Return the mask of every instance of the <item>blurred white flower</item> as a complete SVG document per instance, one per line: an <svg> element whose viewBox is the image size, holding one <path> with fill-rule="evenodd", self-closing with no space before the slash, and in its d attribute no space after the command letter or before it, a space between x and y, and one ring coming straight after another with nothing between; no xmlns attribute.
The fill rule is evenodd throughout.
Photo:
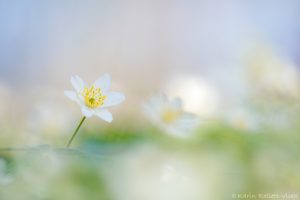
<svg viewBox="0 0 300 200"><path fill-rule="evenodd" d="M186 199L188 200L211 199L213 195L212 190L216 189L214 182L214 177L210 175L211 171L205 171L205 165L201 166L198 158L190 157L192 156L174 154L166 151L147 146L138 146L122 155L116 156L114 160L114 165L105 169L105 178L109 188L113 193L113 199L122 200L182 200Z"/></svg>
<svg viewBox="0 0 300 200"><path fill-rule="evenodd" d="M85 117L90 117L95 115L104 120L110 123L113 119L112 114L105 108L116 105L120 103L125 100L125 96L121 93L117 92L109 92L110 84L110 77L107 73L95 81L93 85L89 86L78 76L71 77L71 82L75 90L76 91L66 91L64 92L66 96L77 103L81 106L81 111Z"/></svg>
<svg viewBox="0 0 300 200"><path fill-rule="evenodd" d="M165 87L167 93L172 97L180 97L184 102L184 109L189 112L194 113L200 116L207 117L214 116L219 111L218 106L219 108L219 95L216 89L209 82L204 79L197 76L191 75L178 75L168 81Z"/></svg>
<svg viewBox="0 0 300 200"><path fill-rule="evenodd" d="M6 195L7 195L5 199L22 199L26 200L33 199L34 196L39 199L43 199L47 197L51 194L52 184L58 176L62 176L61 172L67 164L69 160L69 157L65 157L62 152L58 152L50 148L44 146L32 148L28 151L17 160L14 171L14 180L10 187L5 191ZM58 184L57 182L54 184Z"/></svg>
<svg viewBox="0 0 300 200"><path fill-rule="evenodd" d="M300 99L300 73L296 66L289 60L281 55L276 53L274 50L266 46L260 46L254 49L250 56L247 63L248 67L248 75L250 82L250 89L256 94L262 95L265 97L270 97L273 101L277 99L290 100L294 101Z"/></svg>
<svg viewBox="0 0 300 200"><path fill-rule="evenodd" d="M184 111L182 107L182 102L180 98L174 98L173 100L169 100L164 94L160 94L152 97L149 102L144 104L143 106L145 114L147 115L152 122L160 127L169 134L179 137L185 137L190 136L193 130L198 124L198 118L193 114Z"/></svg>
<svg viewBox="0 0 300 200"><path fill-rule="evenodd" d="M260 125L260 119L258 115L257 115L252 111L246 108L242 107L238 107L227 112L225 121L229 123L229 125L233 127L242 131L254 131L258 129Z"/></svg>
<svg viewBox="0 0 300 200"><path fill-rule="evenodd" d="M71 128L70 123L71 125L74 120L70 113L66 111L65 107L57 102L49 101L43 101L38 103L37 103L27 118L27 126L30 131L52 135L58 135L67 133ZM57 113L61 113L58 116Z"/></svg>

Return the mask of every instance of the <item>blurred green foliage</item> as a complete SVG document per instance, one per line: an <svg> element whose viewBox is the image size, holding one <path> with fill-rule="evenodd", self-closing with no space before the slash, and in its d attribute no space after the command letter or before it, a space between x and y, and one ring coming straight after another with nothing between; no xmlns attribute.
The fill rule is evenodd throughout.
<svg viewBox="0 0 300 200"><path fill-rule="evenodd" d="M82 131L71 149L59 148L52 148L48 146L39 146L34 148L14 149L1 149L2 158L7 164L1 176L8 175L13 179L8 183L2 184L0 188L0 199L46 200L59 199L71 199L75 200L88 199L99 199L108 200L113 199L113 193L107 184L107 179L103 178L107 168L114 167L114 160L125 155L124 153L141 146L152 146L162 152L171 152L171 156L182 155L201 161L208 165L217 164L218 173L223 174L215 185L222 184L215 188L222 188L217 198L224 199L231 199L230 193L238 193L287 192L295 192L300 191L300 174L299 170L300 164L300 136L297 131L293 129L283 133L268 129L256 131L238 130L220 122L215 122L197 129L195 136L188 139L178 139L164 134L152 126L141 130L126 130L119 127L98 130L94 132Z"/></svg>

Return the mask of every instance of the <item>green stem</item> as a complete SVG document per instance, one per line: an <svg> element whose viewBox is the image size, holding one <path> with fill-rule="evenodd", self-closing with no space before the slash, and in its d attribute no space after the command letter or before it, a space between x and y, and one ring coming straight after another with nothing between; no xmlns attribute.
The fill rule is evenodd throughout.
<svg viewBox="0 0 300 200"><path fill-rule="evenodd" d="M85 121L86 117L84 116L80 122L72 136L69 141L66 147L67 147L68 149L71 144L76 135L84 121Z"/></svg>

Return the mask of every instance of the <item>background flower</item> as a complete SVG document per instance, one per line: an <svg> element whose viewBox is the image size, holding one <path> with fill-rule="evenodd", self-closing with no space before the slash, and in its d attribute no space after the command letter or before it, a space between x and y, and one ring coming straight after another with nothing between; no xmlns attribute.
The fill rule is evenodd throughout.
<svg viewBox="0 0 300 200"><path fill-rule="evenodd" d="M190 136L196 126L198 122L197 117L193 114L184 111L182 107L182 101L178 98L174 98L173 100L169 100L167 96L163 94L160 94L151 98L150 98L149 102L143 105L144 110L146 115L150 118L150 120L160 127L165 131L170 134L179 137L186 137Z"/></svg>

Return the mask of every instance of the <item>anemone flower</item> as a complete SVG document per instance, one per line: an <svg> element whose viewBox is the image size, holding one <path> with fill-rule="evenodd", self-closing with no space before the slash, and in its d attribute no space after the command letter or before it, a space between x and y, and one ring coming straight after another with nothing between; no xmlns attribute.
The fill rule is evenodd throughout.
<svg viewBox="0 0 300 200"><path fill-rule="evenodd" d="M112 122L113 118L112 114L107 110L108 107L116 105L120 103L125 100L125 96L119 92L113 92L109 91L110 85L110 76L107 73L102 76L91 85L87 85L78 75L71 77L71 83L75 90L76 91L70 91L68 90L63 93L73 101L77 103L81 108L82 114L84 115L67 145L68 148L81 126L85 119L94 116L94 115L102 119L107 122Z"/></svg>
<svg viewBox="0 0 300 200"><path fill-rule="evenodd" d="M167 133L174 136L181 137L186 137L190 136L195 127L197 126L198 122L196 115L187 112L183 110L182 106L182 102L180 98L176 98L169 100L165 94L158 94L160 95L153 96L148 102L143 105L145 113L153 123L157 125L161 128Z"/></svg>

